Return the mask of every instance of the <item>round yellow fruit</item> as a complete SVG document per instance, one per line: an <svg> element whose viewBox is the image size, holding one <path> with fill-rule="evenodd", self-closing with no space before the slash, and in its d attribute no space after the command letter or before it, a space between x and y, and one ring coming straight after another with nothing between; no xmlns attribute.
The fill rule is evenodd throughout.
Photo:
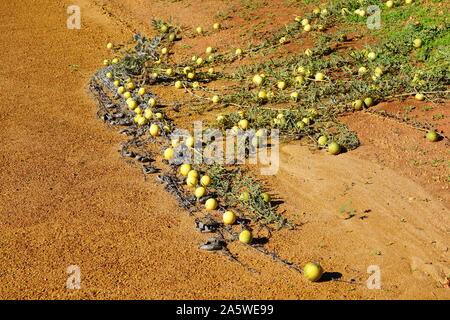
<svg viewBox="0 0 450 320"><path fill-rule="evenodd" d="M151 136L153 136L154 137L159 135L160 131L160 129L158 125L154 124L153 123L150 127L150 131L149 129Z"/></svg>
<svg viewBox="0 0 450 320"><path fill-rule="evenodd" d="M297 73L302 74L303 74L307 71L306 70L303 66L299 66L297 69Z"/></svg>
<svg viewBox="0 0 450 320"><path fill-rule="evenodd" d="M368 57L369 60L375 60L377 56L378 55L374 52L370 52L367 57Z"/></svg>
<svg viewBox="0 0 450 320"><path fill-rule="evenodd" d="M296 127L301 130L304 129L305 125L306 124L302 121L298 121L296 124Z"/></svg>
<svg viewBox="0 0 450 320"><path fill-rule="evenodd" d="M215 30L219 30L221 27L222 26L218 23L216 23L213 25L213 29Z"/></svg>
<svg viewBox="0 0 450 320"><path fill-rule="evenodd" d="M266 193L262 193L261 196L261 197L263 200L263 201L267 203L271 201L271 199L270 195Z"/></svg>
<svg viewBox="0 0 450 320"><path fill-rule="evenodd" d="M208 199L205 203L205 208L208 210L215 210L218 206L217 200L212 198Z"/></svg>
<svg viewBox="0 0 450 320"><path fill-rule="evenodd" d="M239 121L238 125L240 129L244 130L248 129L249 125L249 124L248 120L244 119L243 119Z"/></svg>
<svg viewBox="0 0 450 320"><path fill-rule="evenodd" d="M312 28L310 24L306 24L308 25L305 25L303 29L304 29L305 32L309 32L313 29Z"/></svg>
<svg viewBox="0 0 450 320"><path fill-rule="evenodd" d="M138 125L141 125L142 126L147 124L148 122L148 120L144 117L140 115L139 114L138 122L137 120Z"/></svg>
<svg viewBox="0 0 450 320"><path fill-rule="evenodd" d="M215 71L214 68L210 68L209 70L208 68L208 72L210 75L214 75Z"/></svg>
<svg viewBox="0 0 450 320"><path fill-rule="evenodd" d="M195 81L196 82L192 83L192 88L196 89L197 88L199 87L199 82Z"/></svg>
<svg viewBox="0 0 450 320"><path fill-rule="evenodd" d="M299 93L295 91L296 92L292 92L290 95L291 98L295 101L298 99L299 95Z"/></svg>
<svg viewBox="0 0 450 320"><path fill-rule="evenodd" d="M309 25L310 21L309 20L305 18L306 19L301 20L301 24L304 26Z"/></svg>
<svg viewBox="0 0 450 320"><path fill-rule="evenodd" d="M202 34L203 32L203 28L202 27L198 27L197 26L196 31L198 34Z"/></svg>
<svg viewBox="0 0 450 320"><path fill-rule="evenodd" d="M199 58L196 60L196 64L198 65L202 65L204 63L204 59L203 58Z"/></svg>
<svg viewBox="0 0 450 320"><path fill-rule="evenodd" d="M394 4L395 3L391 0L390 0L385 3L385 4L387 8L392 8Z"/></svg>
<svg viewBox="0 0 450 320"><path fill-rule="evenodd" d="M258 92L258 98L262 100L268 99L267 98L267 94L265 90L262 90Z"/></svg>
<svg viewBox="0 0 450 320"><path fill-rule="evenodd" d="M184 74L188 74L191 70L192 72L192 68L188 66L184 68L183 71Z"/></svg>
<svg viewBox="0 0 450 320"><path fill-rule="evenodd" d="M179 89L183 88L183 83L180 81L176 81L175 84L175 88Z"/></svg>
<svg viewBox="0 0 450 320"><path fill-rule="evenodd" d="M134 100L129 100L127 103L128 106L130 110L134 110L136 109L138 105L136 101Z"/></svg>
<svg viewBox="0 0 450 320"><path fill-rule="evenodd" d="M198 183L198 178L194 177L187 177L186 182L186 184L190 187L195 187Z"/></svg>
<svg viewBox="0 0 450 320"><path fill-rule="evenodd" d="M305 125L310 125L311 123L311 119L307 117L303 117L305 118L302 118L302 123L303 121Z"/></svg>
<svg viewBox="0 0 450 320"><path fill-rule="evenodd" d="M311 49L306 49L304 53L305 53L306 56L312 56L313 53Z"/></svg>
<svg viewBox="0 0 450 320"><path fill-rule="evenodd" d="M335 155L339 154L341 150L341 148L339 144L335 142L331 142L328 146L328 151L330 154Z"/></svg>
<svg viewBox="0 0 450 320"><path fill-rule="evenodd" d="M170 76L173 75L174 72L172 68L170 68L166 70L166 74Z"/></svg>
<svg viewBox="0 0 450 320"><path fill-rule="evenodd" d="M113 74L110 72L109 71L106 75L106 76L108 79L112 79L113 78Z"/></svg>
<svg viewBox="0 0 450 320"><path fill-rule="evenodd" d="M317 117L318 113L319 114L317 110L318 109L313 108L309 108L308 110L308 114L309 114L311 118L313 118Z"/></svg>
<svg viewBox="0 0 450 320"><path fill-rule="evenodd" d="M380 67L376 67L374 71L375 76L380 77L383 75L383 69Z"/></svg>
<svg viewBox="0 0 450 320"><path fill-rule="evenodd" d="M231 225L235 223L237 218L235 213L231 211L226 211L223 215L223 223L226 225Z"/></svg>
<svg viewBox="0 0 450 320"><path fill-rule="evenodd" d="M190 72L187 74L187 78L192 80L193 79L195 78L195 73L194 72Z"/></svg>
<svg viewBox="0 0 450 320"><path fill-rule="evenodd" d="M146 94L147 92L148 91L144 88L140 88L138 92L138 94L142 96Z"/></svg>
<svg viewBox="0 0 450 320"><path fill-rule="evenodd" d="M203 197L206 193L206 189L203 187L198 187L196 188L194 193L197 198L199 198Z"/></svg>
<svg viewBox="0 0 450 320"><path fill-rule="evenodd" d="M189 171L187 176L190 177L194 177L198 179L199 177L199 173L195 170L193 169Z"/></svg>
<svg viewBox="0 0 450 320"><path fill-rule="evenodd" d="M119 59L117 58L113 58L115 59L112 59L111 63L114 64L118 64L119 63Z"/></svg>
<svg viewBox="0 0 450 320"><path fill-rule="evenodd" d="M327 144L328 140L326 136L320 136L318 139L318 144L322 146L325 146Z"/></svg>
<svg viewBox="0 0 450 320"><path fill-rule="evenodd" d="M239 237L239 241L243 243L248 244L252 241L252 233L248 230L244 230L240 233Z"/></svg>
<svg viewBox="0 0 450 320"><path fill-rule="evenodd" d="M250 199L250 195L249 192L242 192L239 198L240 201L246 202Z"/></svg>
<svg viewBox="0 0 450 320"><path fill-rule="evenodd" d="M361 67L358 69L358 73L361 75L365 74L366 72L367 74L367 68L365 67Z"/></svg>
<svg viewBox="0 0 450 320"><path fill-rule="evenodd" d="M422 40L420 39L415 39L413 42L413 46L416 48L420 48L422 45Z"/></svg>
<svg viewBox="0 0 450 320"><path fill-rule="evenodd" d="M243 54L243 50L239 48L240 49L236 49L235 52L236 55L241 56Z"/></svg>
<svg viewBox="0 0 450 320"><path fill-rule="evenodd" d="M144 112L144 117L147 119L151 119L153 117L153 113L150 109L146 109Z"/></svg>
<svg viewBox="0 0 450 320"><path fill-rule="evenodd" d="M201 179L200 182L202 186L206 187L210 185L211 183L211 179L208 175L204 175Z"/></svg>
<svg viewBox="0 0 450 320"><path fill-rule="evenodd" d="M125 87L122 86L118 88L117 93L120 94L124 94L126 91Z"/></svg>
<svg viewBox="0 0 450 320"><path fill-rule="evenodd" d="M131 102L131 101L135 100L134 99L130 97L130 99L129 97L126 101L126 103L128 106Z"/></svg>
<svg viewBox="0 0 450 320"><path fill-rule="evenodd" d="M355 110L359 110L362 109L362 108L364 104L365 103L361 100L359 99L353 102L353 106Z"/></svg>
<svg viewBox="0 0 450 320"><path fill-rule="evenodd" d="M109 66L110 65L110 61L106 59L104 60L103 61L103 65L105 66Z"/></svg>
<svg viewBox="0 0 450 320"><path fill-rule="evenodd" d="M119 87L120 85L120 81L118 80L116 80L113 82L114 86Z"/></svg>
<svg viewBox="0 0 450 320"><path fill-rule="evenodd" d="M280 81L277 83L277 87L281 90L284 90L285 89L287 85L286 86L286 82L282 81Z"/></svg>
<svg viewBox="0 0 450 320"><path fill-rule="evenodd" d="M325 75L323 73L319 72L315 74L315 80L318 81L323 81L325 79Z"/></svg>
<svg viewBox="0 0 450 320"><path fill-rule="evenodd" d="M214 52L214 49L211 47L207 47L205 51L207 53L205 54L210 54Z"/></svg>
<svg viewBox="0 0 450 320"><path fill-rule="evenodd" d="M177 137L177 139L173 139L171 142L172 147L175 148L179 146L180 145L180 141Z"/></svg>
<svg viewBox="0 0 450 320"><path fill-rule="evenodd" d="M265 135L267 130L265 129L259 129L255 134L256 137L261 137Z"/></svg>
<svg viewBox="0 0 450 320"><path fill-rule="evenodd" d="M123 95L125 99L127 99L131 98L131 93L127 91L127 93L126 91Z"/></svg>
<svg viewBox="0 0 450 320"><path fill-rule="evenodd" d="M258 74L254 76L252 80L255 85L260 86L263 84L264 80L264 78L262 77Z"/></svg>
<svg viewBox="0 0 450 320"><path fill-rule="evenodd" d="M164 157L166 160L170 160L173 156L174 151L173 148L168 148L166 149L165 149L164 153Z"/></svg>
<svg viewBox="0 0 450 320"><path fill-rule="evenodd" d="M155 118L159 119L160 120L164 118L164 115L163 114L158 112L158 113L155 114Z"/></svg>
<svg viewBox="0 0 450 320"><path fill-rule="evenodd" d="M156 100L154 98L150 98L152 99L149 99L148 104L151 106L155 106L156 104Z"/></svg>
<svg viewBox="0 0 450 320"><path fill-rule="evenodd" d="M188 147L193 147L195 143L195 141L193 137L191 136L187 138L185 142L185 145Z"/></svg>
<svg viewBox="0 0 450 320"><path fill-rule="evenodd" d="M364 100L365 105L368 107L372 106L374 103L374 102L373 98L369 97L366 97Z"/></svg>
<svg viewBox="0 0 450 320"><path fill-rule="evenodd" d="M136 87L134 83L132 82L131 82L126 85L127 87L127 89L132 90L134 90Z"/></svg>
<svg viewBox="0 0 450 320"><path fill-rule="evenodd" d="M422 93L418 93L415 95L415 99L419 101L423 101L425 98L425 97Z"/></svg>
<svg viewBox="0 0 450 320"><path fill-rule="evenodd" d="M212 102L216 104L220 102L221 100L219 96L216 95L212 97Z"/></svg>
<svg viewBox="0 0 450 320"><path fill-rule="evenodd" d="M168 53L168 49L166 48L162 48L161 50L161 54L166 55Z"/></svg>
<svg viewBox="0 0 450 320"><path fill-rule="evenodd" d="M319 281L323 274L323 269L320 265L320 264L314 262L310 262L306 264L303 270L303 273L306 278L310 281L314 282Z"/></svg>
<svg viewBox="0 0 450 320"><path fill-rule="evenodd" d="M140 107L137 107L134 111L136 112L134 113L141 115L143 111L142 110Z"/></svg>
<svg viewBox="0 0 450 320"><path fill-rule="evenodd" d="M426 139L432 142L435 142L439 140L439 136L435 131L431 130L432 131L427 132L426 137Z"/></svg>
<svg viewBox="0 0 450 320"><path fill-rule="evenodd" d="M187 176L189 172L190 172L192 168L190 164L183 164L182 166L181 164L179 171L180 169L180 173L184 176Z"/></svg>
<svg viewBox="0 0 450 320"><path fill-rule="evenodd" d="M304 80L305 80L303 76L300 75L295 77L295 81L300 84L304 82Z"/></svg>

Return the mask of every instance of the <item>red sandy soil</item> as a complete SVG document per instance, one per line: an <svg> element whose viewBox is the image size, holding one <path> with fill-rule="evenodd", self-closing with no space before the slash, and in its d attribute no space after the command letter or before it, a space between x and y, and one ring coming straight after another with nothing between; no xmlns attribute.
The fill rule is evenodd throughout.
<svg viewBox="0 0 450 320"><path fill-rule="evenodd" d="M258 271L252 272L224 256L198 250L198 245L207 237L195 231L193 221L152 177L146 183L139 171L128 166L119 157L118 146L123 137L107 128L95 117L96 103L87 92L85 85L107 55L104 44L127 40L135 29L151 35L150 18L173 19L192 28L199 24L209 26L214 23L214 14L225 4L217 1L183 1L179 2L131 0L76 1L82 8L82 30L68 30L66 8L74 2L58 0L41 0L37 6L33 0L0 3L1 30L3 41L1 53L0 173L0 298L7 299L393 299L450 299L450 291L441 284L449 273L449 243L448 142L427 143L422 132L395 121L363 113L343 118L361 138L362 146L356 150L332 158L321 151L313 151L297 142L281 146L281 171L266 181L283 201L279 208L291 216L297 215L300 226L297 231L283 230L275 233L266 247L300 266L309 261L319 261L326 271L342 273L342 278L364 282L369 276L367 269L371 264L381 267L382 290L369 290L367 286L329 281L310 283L298 273L239 243L230 245L230 249L240 260ZM219 36L190 39L200 53L206 46L220 44L232 47L241 40L235 36L247 21L240 19L223 22L228 28L240 22L239 27L227 29ZM278 0L262 11L275 13L274 28L291 19L294 9L285 10ZM81 271L81 290L66 290L67 268L77 264ZM349 219L338 210L350 201L356 215ZM445 117L438 128L449 134L447 103ZM427 163L415 166L411 159ZM444 161L431 166L436 158ZM69 65L79 65L77 71Z"/></svg>

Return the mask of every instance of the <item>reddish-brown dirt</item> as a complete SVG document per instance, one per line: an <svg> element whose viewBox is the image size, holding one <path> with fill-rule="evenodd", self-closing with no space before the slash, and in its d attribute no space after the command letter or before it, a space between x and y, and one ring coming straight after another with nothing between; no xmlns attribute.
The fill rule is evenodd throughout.
<svg viewBox="0 0 450 320"><path fill-rule="evenodd" d="M63 0L42 0L38 5L28 0L0 4L1 29L3 38L1 75L0 152L0 298L11 299L344 299L450 299L450 291L440 284L449 273L449 249L448 142L428 143L422 138L423 133L398 122L363 113L343 119L360 135L362 147L334 158L296 143L281 146L280 173L266 180L283 202L280 207L290 217L297 215L298 231L282 230L275 233L266 247L300 266L311 260L320 262L327 272L341 273L343 278L366 282L368 266L377 265L381 268L382 290L369 290L367 286L329 281L310 283L299 274L249 248L236 243L229 246L239 260L259 271L253 272L219 254L204 253L196 248L207 237L195 231L193 221L152 177L146 183L138 170L131 168L120 159L117 149L123 137L105 127L95 116L96 105L87 92L85 85L107 55L104 44L127 40L135 29L151 35L150 18L174 19L190 27L211 25L222 4L216 1L184 1L173 3L166 1L78 1L82 10L82 29L68 31L66 8L73 3ZM239 27L226 30L221 35L192 39L190 44L200 52L207 46L221 43L232 48L239 42L236 29L243 29L245 21L241 19ZM281 5L285 1L275 1L261 12L274 12L274 28L291 18L294 9L285 10ZM78 264L81 271L81 290L66 290L67 267ZM449 134L449 125L441 121L437 126ZM223 25L232 27L237 21L228 19ZM339 207L356 214L350 218Z"/></svg>

